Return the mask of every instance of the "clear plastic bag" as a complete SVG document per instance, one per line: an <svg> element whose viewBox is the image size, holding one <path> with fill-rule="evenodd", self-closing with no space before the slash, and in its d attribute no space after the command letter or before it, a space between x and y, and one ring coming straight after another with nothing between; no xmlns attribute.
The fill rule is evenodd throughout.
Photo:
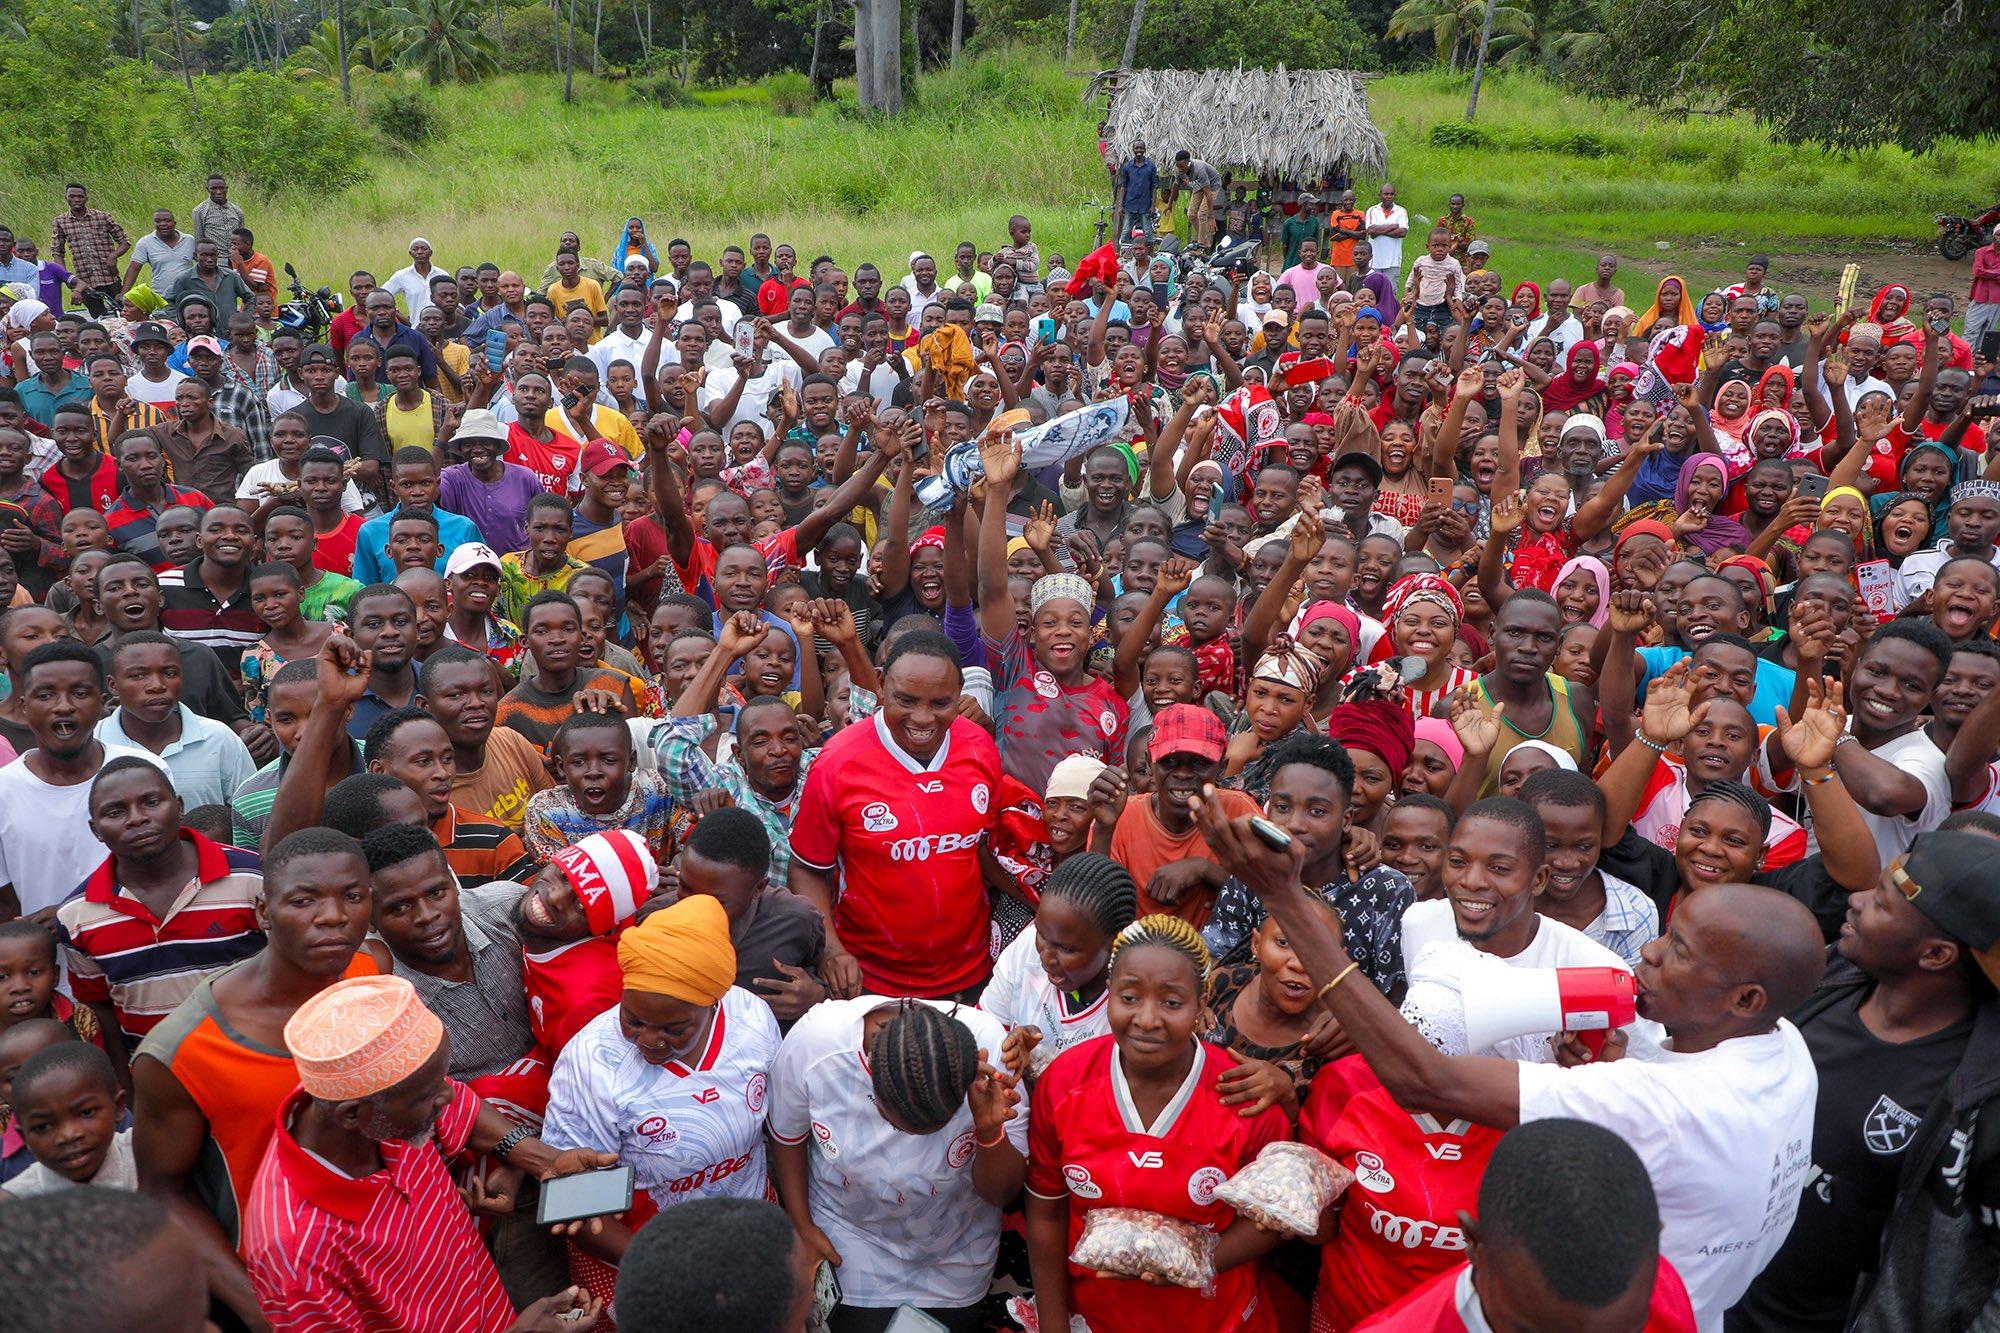
<svg viewBox="0 0 2000 1333"><path fill-rule="evenodd" d="M1136 1279L1149 1275L1169 1285L1212 1292L1215 1277L1214 1258L1217 1234L1196 1224L1152 1212L1126 1208L1102 1208L1087 1212L1083 1229L1069 1261L1088 1270Z"/></svg>
<svg viewBox="0 0 2000 1333"><path fill-rule="evenodd" d="M1215 1197L1261 1228L1305 1237L1316 1232L1322 1211L1342 1195L1354 1179L1350 1171L1309 1145L1288 1141L1268 1143L1258 1157L1217 1188Z"/></svg>

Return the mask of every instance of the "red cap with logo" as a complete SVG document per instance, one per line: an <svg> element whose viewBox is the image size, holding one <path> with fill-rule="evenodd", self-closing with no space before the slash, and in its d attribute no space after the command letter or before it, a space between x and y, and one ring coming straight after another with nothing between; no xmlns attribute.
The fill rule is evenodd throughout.
<svg viewBox="0 0 2000 1333"><path fill-rule="evenodd" d="M633 459L621 448L608 440L600 439L591 441L583 449L580 461L581 469L586 472L602 476L619 467L634 467Z"/></svg>

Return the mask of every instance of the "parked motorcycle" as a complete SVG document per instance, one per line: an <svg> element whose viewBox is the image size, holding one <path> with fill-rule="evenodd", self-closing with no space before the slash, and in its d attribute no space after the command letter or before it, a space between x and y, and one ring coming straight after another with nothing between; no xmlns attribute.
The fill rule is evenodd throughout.
<svg viewBox="0 0 2000 1333"><path fill-rule="evenodd" d="M1939 251L1946 259L1954 261L1964 260L1976 249L1991 242L1996 223L2000 223L2000 204L1973 218L1947 214L1936 217L1939 233L1937 244Z"/></svg>
<svg viewBox="0 0 2000 1333"><path fill-rule="evenodd" d="M298 334L308 346L323 342L333 318L343 308L340 298L325 286L309 292L302 284L293 265L287 261L284 265L293 299L280 306L277 316L281 327Z"/></svg>

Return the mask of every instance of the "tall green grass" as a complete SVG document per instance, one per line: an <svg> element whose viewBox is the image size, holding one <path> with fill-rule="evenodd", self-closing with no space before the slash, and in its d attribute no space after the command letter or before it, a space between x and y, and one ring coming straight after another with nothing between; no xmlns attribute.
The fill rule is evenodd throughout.
<svg viewBox="0 0 2000 1333"><path fill-rule="evenodd" d="M586 253L607 258L628 213L645 215L656 242L684 235L704 257L756 230L851 266L867 258L900 275L910 250L945 251L964 238L989 248L1003 239L1009 214L1030 214L1040 243L1074 260L1091 242L1092 201L1110 197L1095 138L1096 112L1056 57L1015 50L970 59L916 81L904 117L888 122L862 117L850 97L796 114L774 114L775 86L696 91L693 105L662 111L620 84L578 77L576 103L563 106L558 82L545 76L510 76L436 93L443 135L414 149L378 140L364 182L332 198L237 191L263 248L315 280L342 283L352 267L397 268L411 235L427 235L447 262L488 259L537 274L566 227L584 235ZM1785 256L1775 277L1826 294L1846 258L1889 272L1930 239L1930 217L2000 197L2000 147L1951 141L1923 158L1886 148L1848 156L1774 144L1746 117L1699 117L1684 121L1580 97L1536 74L1501 70L1487 76L1477 124L1463 126L1465 78L1438 71L1384 77L1369 84L1373 114L1389 139L1391 174L1412 214L1434 218L1458 189L1509 273L1585 275L1601 249L1625 256L1628 293L1646 277L1679 270L1699 284L1737 272L1750 248ZM32 178L0 163L0 216L44 239L65 181L78 174L135 232L156 205L188 209L201 197L199 180L165 181L140 165L73 163ZM364 104L386 94L389 77L356 72Z"/></svg>

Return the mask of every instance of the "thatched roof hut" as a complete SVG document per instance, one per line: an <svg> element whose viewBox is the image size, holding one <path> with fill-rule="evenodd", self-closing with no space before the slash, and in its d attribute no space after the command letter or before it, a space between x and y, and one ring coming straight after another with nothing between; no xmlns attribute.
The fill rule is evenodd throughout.
<svg viewBox="0 0 2000 1333"><path fill-rule="evenodd" d="M1313 179L1343 160L1360 173L1377 176L1387 173L1387 143L1369 115L1364 83L1373 75L1344 70L1287 70L1282 67L1270 70L1109 70L1095 76L1085 99L1109 95L1106 136L1119 161L1128 156L1132 140L1142 138L1162 161L1183 148L1219 169L1236 168L1298 179Z"/></svg>

